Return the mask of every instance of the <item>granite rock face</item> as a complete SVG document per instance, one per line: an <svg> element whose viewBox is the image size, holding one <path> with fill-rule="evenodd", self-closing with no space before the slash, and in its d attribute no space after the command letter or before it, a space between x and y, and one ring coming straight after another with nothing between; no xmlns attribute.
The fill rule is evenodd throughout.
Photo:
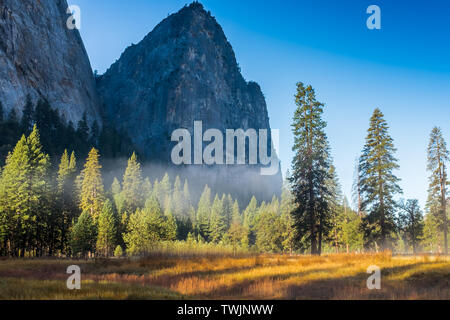
<svg viewBox="0 0 450 320"><path fill-rule="evenodd" d="M174 129L184 128L193 133L194 121L202 121L204 130L215 128L223 132L227 129L270 129L269 120L265 99L258 84L246 81L241 74L234 52L221 27L211 15L198 3L193 3L164 20L138 44L127 48L118 61L111 66L107 72L98 79L97 84L105 115L109 122L127 133L133 141L138 151L150 160L164 164L170 164L171 151L176 143L171 142L171 135ZM228 191L238 191L261 195L261 199L271 198L276 190L281 190L281 173L275 176L262 177L258 166L218 166L196 170L194 165L184 170L194 176L205 175L209 184L220 185L219 190Z"/></svg>
<svg viewBox="0 0 450 320"><path fill-rule="evenodd" d="M35 103L40 97L48 100L53 108L57 109L66 120L77 123L85 111L91 123L95 118L101 125L101 120L98 99L95 86L95 82L89 60L78 30L70 30L67 26L67 21L69 17L67 13L68 5L66 0L0 0L0 99L6 112L15 109L20 116L28 94Z"/></svg>

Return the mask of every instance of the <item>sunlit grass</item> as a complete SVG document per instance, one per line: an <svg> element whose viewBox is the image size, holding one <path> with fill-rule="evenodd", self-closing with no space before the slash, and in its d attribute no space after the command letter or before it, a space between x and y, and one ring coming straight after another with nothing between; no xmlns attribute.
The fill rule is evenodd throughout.
<svg viewBox="0 0 450 320"><path fill-rule="evenodd" d="M198 299L450 299L450 259L442 257L393 257L389 254L374 254L332 255L319 257L279 255L211 255L203 257L196 254L182 257L181 253L176 255L171 254L165 255L160 253L140 259L119 259L90 261L48 260L8 260L0 261L0 299ZM82 272L82 290L69 291L66 287L66 267L73 264L80 265ZM366 281L369 276L366 272L371 264L380 267L382 271L382 290L367 290Z"/></svg>

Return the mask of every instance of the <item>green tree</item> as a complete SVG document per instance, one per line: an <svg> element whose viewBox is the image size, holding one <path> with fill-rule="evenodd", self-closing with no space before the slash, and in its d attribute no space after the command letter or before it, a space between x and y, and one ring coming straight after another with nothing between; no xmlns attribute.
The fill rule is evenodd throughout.
<svg viewBox="0 0 450 320"><path fill-rule="evenodd" d="M124 175L123 182L123 187L122 191L123 193L125 210L128 212L135 212L137 208L142 207L144 201L143 194L143 182L140 164L137 159L136 153L133 153L131 157L128 161L128 164Z"/></svg>
<svg viewBox="0 0 450 320"><path fill-rule="evenodd" d="M399 229L403 232L408 243L412 246L413 250L413 254L417 254L417 246L423 236L424 223L418 200L414 199L410 199L405 202L403 200L400 205L401 210L399 214L398 220L399 224Z"/></svg>
<svg viewBox="0 0 450 320"><path fill-rule="evenodd" d="M61 158L58 170L57 181L57 193L58 205L60 220L59 226L61 234L61 250L64 254L67 248L66 247L68 240L69 230L72 222L79 212L73 195L75 190L74 189L76 170L76 158L73 151L69 159L69 156L67 150L65 150Z"/></svg>
<svg viewBox="0 0 450 320"><path fill-rule="evenodd" d="M292 168L292 175L290 180L294 197L295 207L293 213L297 235L297 240L300 244L302 238L306 238L310 242L311 254L316 255L321 255L321 239L325 231L324 227L329 219L328 214L329 210L327 198L329 193L326 182L329 178L330 157L329 152L329 146L325 132L326 123L322 118L323 109L324 105L316 100L314 89L310 86L305 87L303 83L297 83L296 103L297 107L294 117L293 130L295 141L293 149L295 153Z"/></svg>
<svg viewBox="0 0 450 320"><path fill-rule="evenodd" d="M361 203L361 210L367 212L365 219L366 239L370 242L374 242L376 247L379 241L382 249L386 249L391 248L392 234L395 230L395 223L394 216L396 209L395 195L403 193L398 184L400 180L394 175L393 171L398 169L397 159L393 156L396 151L393 141L388 132L389 127L385 120L382 112L376 108L371 118L365 145L360 158L359 169L362 202Z"/></svg>
<svg viewBox="0 0 450 320"><path fill-rule="evenodd" d="M97 235L97 230L92 217L89 212L86 211L81 214L76 223L72 228L71 232L70 241L70 245L72 249L72 252L75 256L80 255L85 258L86 258L89 253L94 253Z"/></svg>
<svg viewBox="0 0 450 320"><path fill-rule="evenodd" d="M103 208L104 198L104 189L101 171L102 167L99 162L99 154L97 149L93 148L90 152L83 170L80 177L81 182L80 205L80 209L83 211L88 211L92 216L96 224L97 220Z"/></svg>
<svg viewBox="0 0 450 320"><path fill-rule="evenodd" d="M443 233L444 249L445 254L448 254L448 236L447 211L446 207L447 199L447 175L446 164L449 159L449 151L447 150L446 143L444 139L440 128L434 127L430 136L430 140L428 148L428 165L427 169L431 172L429 189L428 193L427 210L434 216L440 231Z"/></svg>
<svg viewBox="0 0 450 320"><path fill-rule="evenodd" d="M116 244L117 226L117 221L115 211L112 203L108 198L104 204L103 209L99 217L98 222L98 232L97 243L96 248L98 253L106 257L108 257L112 254Z"/></svg>
<svg viewBox="0 0 450 320"><path fill-rule="evenodd" d="M25 250L30 250L35 249L37 255L40 256L43 250L49 213L49 184L47 178L50 163L49 156L42 152L38 129L34 126L33 131L27 139L24 135L17 144L12 153L8 155L4 169L2 170L0 190L0 209L3 213L3 219L8 221L7 226L2 228L9 230L3 232L8 235L6 237L11 244L12 249L14 255L24 256Z"/></svg>
<svg viewBox="0 0 450 320"><path fill-rule="evenodd" d="M127 232L122 236L127 247L127 253L130 255L141 255L151 250L152 246L159 241L164 239L167 235L167 228L164 219L162 215L160 206L156 198L152 196L147 201L144 209L139 209L129 217L127 228Z"/></svg>
<svg viewBox="0 0 450 320"><path fill-rule="evenodd" d="M218 243L221 241L227 230L227 219L223 201L218 195L216 195L211 208L210 222L209 231L209 237L210 241L214 243Z"/></svg>
<svg viewBox="0 0 450 320"><path fill-rule="evenodd" d="M201 196L199 201L198 206L196 217L196 225L198 229L198 232L203 238L208 240L210 235L210 228L211 206L211 192L210 187L206 186Z"/></svg>

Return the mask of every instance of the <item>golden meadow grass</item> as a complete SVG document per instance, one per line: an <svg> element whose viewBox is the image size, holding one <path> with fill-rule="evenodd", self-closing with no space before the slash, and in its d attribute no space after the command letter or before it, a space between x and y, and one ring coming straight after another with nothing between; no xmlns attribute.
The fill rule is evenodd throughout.
<svg viewBox="0 0 450 320"><path fill-rule="evenodd" d="M450 258L419 256L415 257L393 257L389 254L372 254L330 255L321 257L278 255L217 255L203 256L190 254L184 257L179 253L170 255L160 252L141 259L119 259L86 261L52 260L0 260L0 299L450 299ZM73 264L80 265L82 272L82 290L71 291L66 288L66 268ZM382 270L382 290L367 290L366 281L370 275L365 272L370 265L378 265Z"/></svg>

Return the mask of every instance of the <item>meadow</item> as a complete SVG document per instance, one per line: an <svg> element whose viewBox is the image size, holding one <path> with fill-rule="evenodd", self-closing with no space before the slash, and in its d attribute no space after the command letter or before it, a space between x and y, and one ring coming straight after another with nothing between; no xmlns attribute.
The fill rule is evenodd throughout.
<svg viewBox="0 0 450 320"><path fill-rule="evenodd" d="M67 260L49 259L15 260L9 259L0 261L0 300L33 299L43 300L92 299L224 299L241 300L260 299L359 299L380 299L384 300L415 299L450 299L450 258L434 256L393 257L389 254L345 254L316 257L308 256L273 255L220 255L212 254L183 256L179 254L155 253L144 258L136 259ZM73 264L81 267L82 277L82 290L68 290L66 286L67 275L66 268ZM381 290L367 290L366 282L368 277L367 268L373 264L381 268Z"/></svg>

